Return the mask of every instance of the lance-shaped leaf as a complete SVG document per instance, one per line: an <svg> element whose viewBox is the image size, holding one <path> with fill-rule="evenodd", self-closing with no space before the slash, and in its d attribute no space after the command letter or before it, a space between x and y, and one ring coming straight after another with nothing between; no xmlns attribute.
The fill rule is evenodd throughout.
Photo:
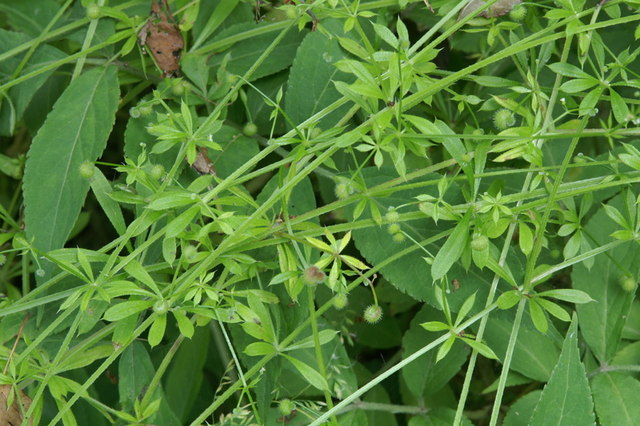
<svg viewBox="0 0 640 426"><path fill-rule="evenodd" d="M35 247L45 252L63 246L71 231L80 212L91 182L80 175L80 165L84 162L95 162L103 151L114 122L119 96L119 90L116 67L108 66L93 69L74 80L60 97L35 137L28 153L25 169L24 182L24 197L26 232L29 239L33 239Z"/></svg>
<svg viewBox="0 0 640 426"><path fill-rule="evenodd" d="M574 314L573 321L567 332L560 357L542 394L534 412L530 425L595 425L595 417L593 411L593 404L584 366L580 360L580 353L577 343L577 319Z"/></svg>

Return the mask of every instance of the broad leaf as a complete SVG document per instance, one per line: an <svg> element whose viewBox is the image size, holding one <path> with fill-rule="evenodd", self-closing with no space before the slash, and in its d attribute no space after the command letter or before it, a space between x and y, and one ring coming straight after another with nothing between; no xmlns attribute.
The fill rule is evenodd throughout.
<svg viewBox="0 0 640 426"><path fill-rule="evenodd" d="M72 82L58 100L34 139L29 152L25 168L24 187L25 220L27 237L33 240L35 247L44 252L62 247L76 222L90 185L89 180L80 176L80 166L84 161L93 162L101 155L113 125L119 97L119 92L116 67L109 66L97 68L85 73Z"/></svg>
<svg viewBox="0 0 640 426"><path fill-rule="evenodd" d="M594 266L589 270L582 264L575 265L571 276L573 288L584 291L595 301L590 303L576 305L580 326L580 330L586 342L593 353L600 362L608 362L616 352L622 334L622 330L633 299L633 293L625 292L618 283L621 277L627 273L638 274L640 267L640 250L637 244L625 244L616 248L610 253L603 254L595 258ZM584 230L595 239L595 245L602 245L612 240L609 235L619 227L606 215L605 211L601 209L591 218ZM623 197L619 196L611 200L608 204L621 209Z"/></svg>
<svg viewBox="0 0 640 426"><path fill-rule="evenodd" d="M331 38L321 32L317 31L308 34L298 48L290 73L285 98L285 112L295 124L299 124L341 97L332 81L341 81L350 82L354 80L352 76L339 70L334 63L347 57L340 47L335 36ZM344 105L316 122L323 131L332 128L343 116L348 109L349 105ZM325 27L329 24L330 28L341 27L334 21L322 22Z"/></svg>
<svg viewBox="0 0 640 426"><path fill-rule="evenodd" d="M425 392L432 393L438 392L449 380L459 372L461 367L466 360L470 349L460 341L457 338L452 348L444 358L436 366L436 351L429 351L417 361L409 364L401 370L402 376L409 389L416 398L421 398ZM443 314L425 303L421 310L414 316L409 329L405 333L402 341L403 353L403 358L407 357L432 341L441 336L442 332L436 333L426 331L420 324L426 321L431 321L443 318Z"/></svg>
<svg viewBox="0 0 640 426"><path fill-rule="evenodd" d="M530 423L532 426L543 425L590 425L595 424L595 417L593 413L593 404L584 366L580 360L580 352L578 348L577 318L574 314L573 321L567 332L560 357L544 390L537 405Z"/></svg>
<svg viewBox="0 0 640 426"><path fill-rule="evenodd" d="M0 99L0 135L8 136L13 133L16 123L21 120L34 95L55 70L52 69L41 73L19 85L10 88ZM28 61L19 73L15 73L24 55L18 55L0 62L0 83L4 84L14 78L42 68L49 63L64 57L64 53L50 45L40 45L33 53ZM0 29L0 45L5 52L23 43L28 42L30 38L23 34ZM9 10L14 7L19 7L19 3L13 5Z"/></svg>
<svg viewBox="0 0 640 426"><path fill-rule="evenodd" d="M593 379L591 384L596 410L600 424L603 426L632 426L637 424L640 417L640 382L634 377L615 372L597 374Z"/></svg>

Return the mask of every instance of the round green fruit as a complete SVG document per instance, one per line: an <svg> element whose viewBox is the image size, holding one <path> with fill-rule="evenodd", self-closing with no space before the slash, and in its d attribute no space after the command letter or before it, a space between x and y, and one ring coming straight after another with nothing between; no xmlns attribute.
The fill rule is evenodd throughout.
<svg viewBox="0 0 640 426"><path fill-rule="evenodd" d="M247 123L246 123L242 130L243 134L246 136L250 137L256 135L258 131L258 129L257 125L251 122Z"/></svg>
<svg viewBox="0 0 640 426"><path fill-rule="evenodd" d="M289 416L293 412L295 408L295 404L289 399L284 399L279 402L278 407L279 412L284 416Z"/></svg>
<svg viewBox="0 0 640 426"><path fill-rule="evenodd" d="M86 17L89 19L94 20L100 18L101 14L101 7L94 3L89 5L88 5L86 9Z"/></svg>
<svg viewBox="0 0 640 426"><path fill-rule="evenodd" d="M91 179L94 175L95 171L95 167L93 163L86 161L87 162L83 162L80 166L80 170L79 170L81 177L85 178L86 179Z"/></svg>
<svg viewBox="0 0 640 426"><path fill-rule="evenodd" d="M151 169L149 174L152 178L156 180L160 180L165 174L165 170L163 166L159 164L155 164Z"/></svg>
<svg viewBox="0 0 640 426"><path fill-rule="evenodd" d="M489 246L489 238L483 235L476 235L472 240L470 245L473 251L482 251L486 250Z"/></svg>
<svg viewBox="0 0 640 426"><path fill-rule="evenodd" d="M347 306L348 302L348 297L345 293L340 293L333 297L333 305L335 309L340 310L344 309Z"/></svg>
<svg viewBox="0 0 640 426"><path fill-rule="evenodd" d="M625 276L620 277L618 283L623 290L628 293L632 292L636 289L637 283L636 279L628 275L623 275Z"/></svg>

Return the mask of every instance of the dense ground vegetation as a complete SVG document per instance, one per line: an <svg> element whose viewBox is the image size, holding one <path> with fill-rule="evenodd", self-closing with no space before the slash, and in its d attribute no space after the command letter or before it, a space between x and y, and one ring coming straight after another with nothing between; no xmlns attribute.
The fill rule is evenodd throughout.
<svg viewBox="0 0 640 426"><path fill-rule="evenodd" d="M527 3L514 0L326 0L279 2L244 0L21 0L0 2L0 424L305 425L309 424L372 425L634 425L640 417L640 303L635 298L640 267L640 44L640 1L548 0Z"/></svg>

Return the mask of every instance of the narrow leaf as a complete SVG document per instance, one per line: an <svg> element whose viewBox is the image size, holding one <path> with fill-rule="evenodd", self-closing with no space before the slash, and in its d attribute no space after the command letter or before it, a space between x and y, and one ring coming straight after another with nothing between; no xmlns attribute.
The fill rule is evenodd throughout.
<svg viewBox="0 0 640 426"><path fill-rule="evenodd" d="M465 215L456 226L453 231L437 254L433 262L431 271L433 280L435 281L441 279L449 270L456 260L457 261L463 252L468 236L469 230L470 212L467 212Z"/></svg>
<svg viewBox="0 0 640 426"><path fill-rule="evenodd" d="M322 375L305 363L294 358L290 356L282 354L294 367L295 367L297 371L301 373L304 378L313 386L321 390L328 390L328 385L326 381Z"/></svg>

